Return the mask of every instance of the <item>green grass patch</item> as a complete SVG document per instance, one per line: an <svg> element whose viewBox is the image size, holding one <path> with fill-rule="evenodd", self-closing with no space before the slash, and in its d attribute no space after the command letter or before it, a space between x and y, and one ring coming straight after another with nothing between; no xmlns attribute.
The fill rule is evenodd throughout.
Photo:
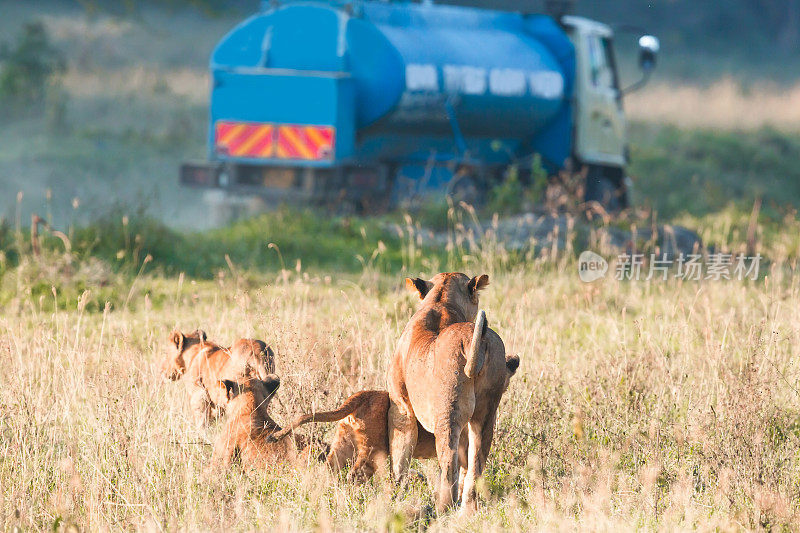
<svg viewBox="0 0 800 533"><path fill-rule="evenodd" d="M237 222L226 227L202 232L184 232L171 229L163 223L141 215L104 217L91 224L72 230L67 238L72 247L68 251L63 241L42 231L40 236L41 252L36 256L27 230L18 233L5 224L0 225L0 305L30 300L42 309L73 308L86 290L91 292L84 304L88 311L100 311L108 301L114 307L128 307L146 292L149 304L159 307L175 296L173 290L162 290L160 280L172 279L180 274L198 282L232 278L254 288L282 271L301 276L335 272L343 276L358 276L371 272L382 274L393 273L412 266L423 254L419 248L405 245L398 234L385 229L378 220L342 217L322 217L310 211L282 209ZM437 257L440 253L434 250L425 256ZM144 275L147 281L137 284L137 279Z"/></svg>
<svg viewBox="0 0 800 533"><path fill-rule="evenodd" d="M686 215L701 217L725 210L732 204L748 212L757 197L763 200L762 214L770 220L782 220L788 210L793 210L800 206L800 167L796 163L800 157L800 134L786 133L768 127L755 132L729 131L685 131L677 128L635 124L631 126L631 159L630 174L635 178L635 203L653 207L665 221Z"/></svg>
<svg viewBox="0 0 800 533"><path fill-rule="evenodd" d="M202 232L183 232L171 229L163 223L144 216L107 216L89 225L75 230L73 237L73 253L83 259L93 257L107 262L115 273L135 274L149 255L154 269L166 275L183 273L196 278L211 279L222 269L238 268L263 272L276 272L286 268L295 269L299 262L302 269L348 272L361 272L367 264L381 270L396 270L402 266L399 237L381 228L376 220L342 217L322 217L307 210L299 211L282 208L276 211L236 222L226 227ZM20 256L19 249L27 250L31 244L26 236L21 243L15 243L13 232L6 228L0 240L0 247L12 261ZM60 247L59 241L49 238L44 242L51 248Z"/></svg>

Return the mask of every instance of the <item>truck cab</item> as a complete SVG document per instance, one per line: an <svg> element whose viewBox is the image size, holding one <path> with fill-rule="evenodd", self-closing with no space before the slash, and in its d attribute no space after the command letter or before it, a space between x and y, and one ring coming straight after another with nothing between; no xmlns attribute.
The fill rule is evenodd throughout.
<svg viewBox="0 0 800 533"><path fill-rule="evenodd" d="M586 189L586 201L597 201L610 210L617 210L628 206L628 180L624 173L628 160L628 153L625 116L623 108L623 96L614 49L614 32L609 26L586 18L574 16L562 16L561 23L574 47L576 60L575 113L573 128L573 161L579 169L584 168L587 174ZM640 41L641 54L640 63L646 77L654 65L655 55L658 51L658 41L650 36L644 36Z"/></svg>

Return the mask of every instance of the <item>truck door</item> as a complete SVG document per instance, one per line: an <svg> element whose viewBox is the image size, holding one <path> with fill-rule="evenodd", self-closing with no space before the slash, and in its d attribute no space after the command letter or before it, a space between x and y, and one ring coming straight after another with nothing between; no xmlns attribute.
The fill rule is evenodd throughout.
<svg viewBox="0 0 800 533"><path fill-rule="evenodd" d="M576 154L583 163L621 167L625 165L625 121L611 36L592 32L585 32L580 37L583 41L578 48L580 57L579 62L580 68L578 98L579 119L576 125Z"/></svg>

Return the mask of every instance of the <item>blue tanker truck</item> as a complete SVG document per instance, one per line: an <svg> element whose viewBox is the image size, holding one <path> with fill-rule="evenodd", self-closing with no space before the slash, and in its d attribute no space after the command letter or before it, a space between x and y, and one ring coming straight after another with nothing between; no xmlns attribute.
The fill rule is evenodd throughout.
<svg viewBox="0 0 800 533"><path fill-rule="evenodd" d="M239 24L219 42L212 55L208 161L182 165L181 182L186 185L221 189L234 194L253 194L282 201L345 203L368 210L384 207L425 192L440 191L476 204L513 164L524 184L532 168L542 166L553 176L563 169L586 172L586 197L615 210L628 204L626 127L611 27L587 19L553 12L523 13L444 4L362 0L340 1L265 1L260 12ZM650 35L639 40L643 81L654 66L659 42Z"/></svg>

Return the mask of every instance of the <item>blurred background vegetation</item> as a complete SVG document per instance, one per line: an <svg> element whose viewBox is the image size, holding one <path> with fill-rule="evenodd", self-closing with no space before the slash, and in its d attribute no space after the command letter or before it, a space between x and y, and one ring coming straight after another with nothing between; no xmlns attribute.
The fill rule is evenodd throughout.
<svg viewBox="0 0 800 533"><path fill-rule="evenodd" d="M656 0L647 2L632 0L579 0L578 12L597 20L642 28L659 36L663 47L662 74L684 80L708 82L725 75L752 82L764 77L785 83L795 83L798 70L786 67L798 64L797 50L800 45L800 2L796 0L716 0L712 2L700 2L692 0Z"/></svg>
<svg viewBox="0 0 800 533"><path fill-rule="evenodd" d="M573 0L572 13L612 24L619 30L647 31L659 36L666 52L663 57L664 73L683 79L712 81L721 75L731 75L752 81L765 76L784 82L792 82L797 78L796 69L786 67L799 64L797 51L800 46L800 0L716 0L712 2L699 2L692 0ZM169 10L194 9L212 18L234 13L250 13L259 8L260 0L164 0L157 2L150 0L75 0L89 15L108 14L123 17L135 16L155 4ZM551 0L445 0L436 2L529 12L541 12Z"/></svg>
<svg viewBox="0 0 800 533"><path fill-rule="evenodd" d="M769 76L784 82L796 80L796 74L786 64L798 64L797 50L800 46L800 0L716 0L712 2L700 2L693 0L574 0L572 13L609 23L620 29L641 29L658 35L666 51L663 63L669 75L694 80L700 77L708 81L723 74L733 74L752 79L756 76ZM111 14L124 17L133 16L155 4L169 10L191 8L210 16L223 16L230 13L250 13L259 8L260 0L163 0L157 3L150 0L74 0L90 14ZM446 0L439 2L501 9L540 12L550 0Z"/></svg>

